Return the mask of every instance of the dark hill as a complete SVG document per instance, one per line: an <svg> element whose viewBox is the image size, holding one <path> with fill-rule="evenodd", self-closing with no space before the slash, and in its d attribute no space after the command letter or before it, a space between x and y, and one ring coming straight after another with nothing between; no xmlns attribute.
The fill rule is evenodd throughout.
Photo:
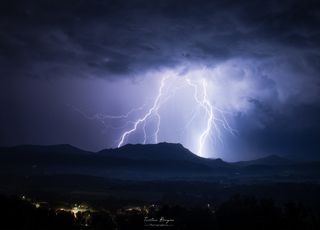
<svg viewBox="0 0 320 230"><path fill-rule="evenodd" d="M156 173L160 176L175 176L183 174L194 175L206 173L207 174L215 173L216 174L230 170L230 165L220 159L216 160L204 159L194 154L180 144L163 143L144 145L139 144L135 145L130 144L116 149L108 149L95 153L81 150L69 145L39 146L27 145L8 148L0 148L1 167L0 171L27 175L31 174L62 173L77 173L103 176L136 175L143 176L144 173Z"/></svg>
<svg viewBox="0 0 320 230"><path fill-rule="evenodd" d="M144 145L140 144L129 144L117 149L108 149L100 151L99 154L106 156L123 158L127 159L144 160L170 160L197 161L201 159L201 158L191 152L180 144L162 143L157 144L148 144Z"/></svg>
<svg viewBox="0 0 320 230"><path fill-rule="evenodd" d="M234 163L236 165L241 166L258 165L276 166L277 165L286 165L295 163L294 161L275 155L270 155L265 157L259 158L255 160L246 161L242 161Z"/></svg>
<svg viewBox="0 0 320 230"><path fill-rule="evenodd" d="M135 145L129 144L117 149L108 149L97 152L90 152L79 149L69 145L37 146L31 145L27 145L12 147L0 148L0 174L5 175L21 175L25 176L32 175L73 174L78 174L112 178L131 179L150 179L183 178L188 180L192 180L201 178L206 180L233 181L240 181L244 179L252 178L257 179L261 178L273 180L277 178L284 180L299 178L310 178L314 179L320 177L320 162L297 162L273 155L255 160L235 163L227 163L220 159L210 159L202 158L194 154L180 144L162 143L145 145L137 144Z"/></svg>

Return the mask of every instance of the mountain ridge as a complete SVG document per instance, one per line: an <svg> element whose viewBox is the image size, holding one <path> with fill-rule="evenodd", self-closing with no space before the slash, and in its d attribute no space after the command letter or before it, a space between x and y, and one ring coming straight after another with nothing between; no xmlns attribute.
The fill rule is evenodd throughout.
<svg viewBox="0 0 320 230"><path fill-rule="evenodd" d="M234 162L232 163L239 166L260 165L284 165L291 164L295 163L295 161L290 159L273 154L272 154L270 155L269 155L255 159L246 161L242 161Z"/></svg>
<svg viewBox="0 0 320 230"><path fill-rule="evenodd" d="M275 177L286 178L292 178L294 174L298 179L302 175L306 177L320 177L320 162L297 162L273 155L250 161L245 161L232 163L226 162L221 159L210 159L197 156L180 144L166 143L160 143L158 144L130 144L114 149L106 149L96 152L85 151L69 145L38 146L32 145L0 148L0 174L38 175L61 174L80 174L93 175L112 178L136 179L183 178L189 179L201 177L206 180L209 178L215 178L215 180L239 180L239 178L264 178L267 176L272 179Z"/></svg>
<svg viewBox="0 0 320 230"><path fill-rule="evenodd" d="M166 150L178 150L179 153L183 152L187 154L193 158L212 160L218 161L230 164L241 165L246 163L251 164L262 163L269 161L276 161L276 163L286 162L289 163L289 162L294 163L299 161L297 160L290 159L278 155L272 154L262 157L249 160L231 162L223 160L222 158L204 158L192 152L179 143L160 142L156 144L128 144L124 145L119 148L108 148L97 151L92 151L84 150L78 147L68 144L44 145L27 144L10 146L0 146L0 153L7 149L11 152L15 150L27 152L33 151L38 152L63 152L80 153L101 154L105 154L114 156L117 154L122 157L132 157L131 154L138 157L142 157L133 154L137 154L136 150L141 147L142 148L152 148L156 146L171 146ZM171 152L176 156L175 152ZM268 162L272 164L274 162ZM306 160L303 161L306 162Z"/></svg>

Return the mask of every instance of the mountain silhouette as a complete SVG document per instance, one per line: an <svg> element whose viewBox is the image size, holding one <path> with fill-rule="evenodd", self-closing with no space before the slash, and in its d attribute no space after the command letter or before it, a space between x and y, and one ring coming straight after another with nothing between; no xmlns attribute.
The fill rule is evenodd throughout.
<svg viewBox="0 0 320 230"><path fill-rule="evenodd" d="M87 152L69 145L38 146L32 145L27 145L5 148L0 148L0 163L3 171L28 174L40 173L84 173L102 176L109 175L127 175L134 173L156 172L160 175L180 173L194 174L201 173L208 173L214 170L223 170L228 164L220 160L211 160L199 157L191 152L180 144L162 143L145 145L137 144L135 145L129 144L120 148L103 150L98 152Z"/></svg>
<svg viewBox="0 0 320 230"><path fill-rule="evenodd" d="M284 165L293 164L294 162L295 161L286 158L275 155L271 155L264 157L253 160L245 161L240 161L233 164L240 166L258 165L265 165L269 166Z"/></svg>
<svg viewBox="0 0 320 230"><path fill-rule="evenodd" d="M219 180L223 179L241 180L244 178L254 177L256 178L268 176L272 179L276 176L284 177L282 176L302 175L308 177L309 175L316 176L320 176L320 162L299 162L293 161L274 155L250 161L244 161L233 163L229 163L219 159L212 159L202 158L194 154L180 144L164 143L157 144L130 144L114 149L107 149L97 152L84 151L70 145L56 145L48 146L26 145L11 147L0 148L0 174L25 175L76 174L113 178L130 179L180 178L189 179L200 178Z"/></svg>
<svg viewBox="0 0 320 230"><path fill-rule="evenodd" d="M152 160L177 160L196 161L201 158L194 154L192 152L185 148L180 144L164 143L160 143L158 144L128 144L116 149L108 149L100 151L99 154L104 154L102 155L109 156L129 159Z"/></svg>

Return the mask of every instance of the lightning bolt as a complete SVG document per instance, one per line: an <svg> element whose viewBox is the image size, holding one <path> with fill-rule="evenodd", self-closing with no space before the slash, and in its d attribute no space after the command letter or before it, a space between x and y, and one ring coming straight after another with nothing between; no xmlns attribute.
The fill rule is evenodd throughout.
<svg viewBox="0 0 320 230"><path fill-rule="evenodd" d="M203 91L203 99L201 103L201 104L204 109L206 113L208 118L207 121L206 129L204 131L200 136L198 154L199 152L200 156L203 156L204 152L203 154L204 145L209 134L210 134L212 125L213 125L213 111L212 106L209 101L208 99L207 92L207 83L204 79L202 83Z"/></svg>
<svg viewBox="0 0 320 230"><path fill-rule="evenodd" d="M198 149L197 153L201 156L205 156L204 148L208 138L211 136L212 129L214 129L217 135L216 136L222 144L221 131L218 124L219 122L224 129L228 130L231 134L235 134L235 130L231 128L224 114L226 112L220 109L215 106L210 102L207 90L208 86L207 81L203 79L200 86L189 79L186 79L186 81L190 86L194 88L194 99L199 106L204 110L206 119L206 125L204 130L201 134L198 141ZM201 91L203 95L199 95L199 91ZM191 119L194 120L195 116L193 115ZM218 115L221 117L220 119Z"/></svg>
<svg viewBox="0 0 320 230"><path fill-rule="evenodd" d="M145 123L154 113L157 118L157 128L155 134L155 143L159 142L158 141L158 134L160 126L161 118L160 120L159 109L161 105L161 98L163 95L163 89L165 85L165 81L166 81L168 77L163 77L165 78L162 78L158 94L152 106L145 115L141 118L134 122L133 128L129 129L131 130L126 131L121 135L120 140L118 144L118 148L122 146L123 145L125 140L130 134L135 132L140 124ZM145 136L144 143L146 142L146 134ZM144 134L145 132L145 124L144 126Z"/></svg>
<svg viewBox="0 0 320 230"><path fill-rule="evenodd" d="M110 127L113 128L120 128L127 127L130 123L131 127L123 132L117 142L117 146L118 148L124 145L130 136L139 130L142 130L143 134L143 138L142 143L145 144L151 139L148 134L147 125L151 119L156 123L152 136L154 143L158 143L161 124L161 120L160 109L168 100L175 96L176 92L181 89L188 87L193 88L193 98L197 106L197 107L193 112L190 120L186 124L184 129L187 129L189 125L197 119L203 120L204 126L197 139L197 154L202 157L207 156L206 147L210 139L211 138L215 137L223 144L221 133L222 133L221 127L234 135L236 131L230 125L225 115L227 112L216 106L211 102L208 90L208 82L204 79L194 79L192 80L188 77L182 77L178 78L178 75L173 76L171 75L167 75L161 79L159 88L155 98L150 108L139 118L133 121L126 121L125 125L121 127ZM146 103L143 106L132 109L127 113L122 115L107 115L99 113L92 116L90 116L77 108L74 109L88 119L101 121L105 125L105 120L116 119L128 119L136 112L144 110ZM168 82L170 77L170 85Z"/></svg>
<svg viewBox="0 0 320 230"><path fill-rule="evenodd" d="M143 129L144 139L143 144L146 144L147 139L146 128L146 120L143 124Z"/></svg>
<svg viewBox="0 0 320 230"><path fill-rule="evenodd" d="M192 87L194 88L194 98L195 100L198 104L204 111L207 117L206 126L205 130L201 133L199 140L198 147L198 153L200 156L204 156L204 146L206 142L208 136L210 135L213 124L214 118L213 111L213 107L210 102L208 98L207 91L207 84L206 80L203 79L201 84L202 88L202 97L200 97L198 87L198 85L193 82L189 79L187 79L187 83Z"/></svg>
<svg viewBox="0 0 320 230"><path fill-rule="evenodd" d="M97 113L93 115L90 115L79 108L70 104L66 104L66 106L70 107L75 111L80 114L85 118L89 120L96 120L100 122L107 128L117 129L122 128L131 123L134 123L131 121L127 121L123 126L117 127L116 127L109 125L106 124L106 120L108 120L113 119L111 120L118 119L126 119L136 112L143 110L146 105L147 104L144 104L141 106L140 107L131 109L130 111L125 114L119 115L110 115L101 113Z"/></svg>

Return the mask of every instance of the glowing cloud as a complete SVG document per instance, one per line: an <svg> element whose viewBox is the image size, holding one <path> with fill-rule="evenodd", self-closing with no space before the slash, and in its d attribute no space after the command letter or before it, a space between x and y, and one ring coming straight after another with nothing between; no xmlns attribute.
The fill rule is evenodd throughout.
<svg viewBox="0 0 320 230"><path fill-rule="evenodd" d="M213 106L208 94L208 84L206 79L196 75L192 72L184 76L179 76L182 74L168 75L164 76L161 81L158 93L151 107L145 114L133 122L133 127L130 128L123 132L118 143L117 147L120 147L125 144L129 136L137 132L140 126L142 127L144 139L142 143L146 144L147 140L146 125L151 118L155 116L156 126L153 133L154 137L154 143L158 143L161 124L161 115L160 110L168 99L175 100L174 96L178 90L184 89L190 86L194 91L193 98L196 106L200 108L203 112L202 116L197 116L197 119L203 120L205 124L204 130L199 133L197 148L196 152L199 156L206 157L210 156L211 154L207 152L205 147L208 143L208 139L213 136L212 130L214 130L214 134L222 143L221 132L221 127L233 134L234 130L230 126L224 114L224 111ZM126 117L130 114L131 111L125 115L115 116L109 116L109 118ZM190 124L196 118L195 113L188 123ZM191 76L194 80L190 80ZM108 119L108 116L104 117Z"/></svg>
<svg viewBox="0 0 320 230"><path fill-rule="evenodd" d="M155 92L149 89L145 92L146 96L142 102L142 106L132 109L128 112L121 115L96 114L92 116L89 116L80 110L75 109L88 119L94 119L103 123L106 128L115 128L114 135L119 134L115 146L120 147L128 143L158 143L163 141L170 142L178 142L182 144L193 152L202 157L215 157L221 154L221 146L224 147L224 140L227 134L235 135L236 131L228 120L232 117L234 113L247 111L250 105L247 100L253 93L251 89L255 82L250 78L252 74L246 72L245 65L241 66L241 68L235 67L234 63L224 63L226 64L213 67L192 66L192 68L182 68L160 70L147 73L144 79L148 79L148 82L158 82L158 88L153 95L149 94ZM116 127L109 124L119 124L119 121L121 125ZM135 99L141 102L141 97ZM119 120L113 123L112 120Z"/></svg>

